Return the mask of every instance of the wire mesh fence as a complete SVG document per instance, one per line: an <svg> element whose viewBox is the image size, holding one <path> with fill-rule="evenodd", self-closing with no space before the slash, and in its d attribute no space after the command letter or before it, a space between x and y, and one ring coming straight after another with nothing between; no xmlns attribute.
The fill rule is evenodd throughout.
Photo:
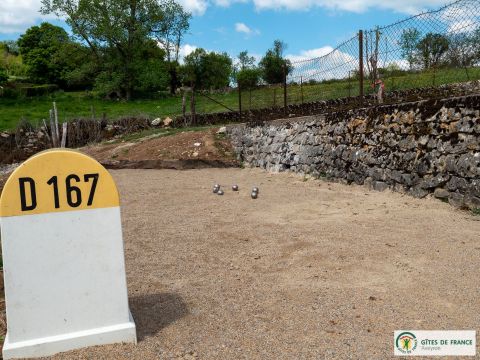
<svg viewBox="0 0 480 360"><path fill-rule="evenodd" d="M303 104L342 98L347 107L354 107L361 104L384 103L419 100L414 96L396 96L404 90L422 89L422 95L433 97L449 96L443 92L438 90L438 86L475 80L480 80L480 0L458 0L437 10L421 13L390 25L366 30L361 30L354 36L324 55L316 58L291 57L284 68L284 83L268 84L264 83L253 88L232 90L227 94L210 94L208 97L197 95L195 108L198 114L219 111L237 111L244 112L272 108L285 108L289 105Z"/></svg>
<svg viewBox="0 0 480 360"><path fill-rule="evenodd" d="M288 103L301 103L345 97L374 94L379 102L388 101L388 93L394 91L433 86L480 79L480 14L478 0L459 0L437 10L423 13L390 25L360 32L355 36L342 44L326 55L312 59L302 59L292 63L292 69L287 76L288 92Z"/></svg>

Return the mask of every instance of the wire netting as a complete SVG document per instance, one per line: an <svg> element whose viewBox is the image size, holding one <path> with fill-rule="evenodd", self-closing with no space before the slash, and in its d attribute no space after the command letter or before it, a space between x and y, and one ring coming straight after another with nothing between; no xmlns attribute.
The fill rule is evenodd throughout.
<svg viewBox="0 0 480 360"><path fill-rule="evenodd" d="M364 91L366 95L376 93L381 89L385 95L392 91L434 86L480 79L480 13L478 0L460 0L434 11L425 12L390 25L363 31L363 59ZM294 59L287 78L289 104L317 101L360 95L360 35L356 35L325 55L311 59Z"/></svg>

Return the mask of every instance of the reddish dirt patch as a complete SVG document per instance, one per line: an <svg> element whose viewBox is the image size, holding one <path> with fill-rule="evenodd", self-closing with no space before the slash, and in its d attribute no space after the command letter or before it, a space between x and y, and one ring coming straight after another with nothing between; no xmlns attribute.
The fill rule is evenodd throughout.
<svg viewBox="0 0 480 360"><path fill-rule="evenodd" d="M82 148L81 151L95 158L102 163L116 168L120 167L175 168L185 168L197 167L221 167L237 165L231 145L225 137L216 134L218 128L200 131L188 131L172 135L155 134L135 141L126 141L118 143L94 145ZM172 166L173 161L179 162L180 167Z"/></svg>

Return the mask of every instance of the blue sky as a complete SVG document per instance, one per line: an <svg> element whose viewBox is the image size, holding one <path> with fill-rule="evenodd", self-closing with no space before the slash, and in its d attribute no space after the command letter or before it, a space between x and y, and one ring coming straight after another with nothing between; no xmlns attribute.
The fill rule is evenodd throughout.
<svg viewBox="0 0 480 360"><path fill-rule="evenodd" d="M224 51L233 56L244 50L258 56L264 53L272 44L275 39L280 39L288 44L287 54L294 56L317 56L323 54L343 41L349 39L360 29L367 29L379 25L386 25L420 11L439 7L448 1L442 0L179 0L185 8L193 13L190 32L185 38L183 52L186 54L196 47L201 47L214 51ZM41 0L0 0L0 40L15 39L28 27L39 23L43 20L38 12ZM58 20L47 18L47 20L59 24L63 23Z"/></svg>

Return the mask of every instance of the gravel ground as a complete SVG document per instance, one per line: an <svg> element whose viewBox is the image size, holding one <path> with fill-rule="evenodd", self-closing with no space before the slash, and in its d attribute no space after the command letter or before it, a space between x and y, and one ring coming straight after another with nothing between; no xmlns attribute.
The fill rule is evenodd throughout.
<svg viewBox="0 0 480 360"><path fill-rule="evenodd" d="M384 359L393 358L393 331L401 329L460 329L479 330L480 312L478 267L480 263L480 218L433 199L419 200L393 193L368 192L365 188L304 179L290 174L269 174L255 169L187 170L122 170L113 172L121 191L128 282L131 310L136 321L139 341L138 345L116 345L92 348L58 355L57 359L85 358L90 359ZM216 182L223 184L227 191L224 197L211 194L211 187ZM248 190L255 185L260 187L260 199L251 201ZM240 185L240 193L233 193L228 187L233 183Z"/></svg>

